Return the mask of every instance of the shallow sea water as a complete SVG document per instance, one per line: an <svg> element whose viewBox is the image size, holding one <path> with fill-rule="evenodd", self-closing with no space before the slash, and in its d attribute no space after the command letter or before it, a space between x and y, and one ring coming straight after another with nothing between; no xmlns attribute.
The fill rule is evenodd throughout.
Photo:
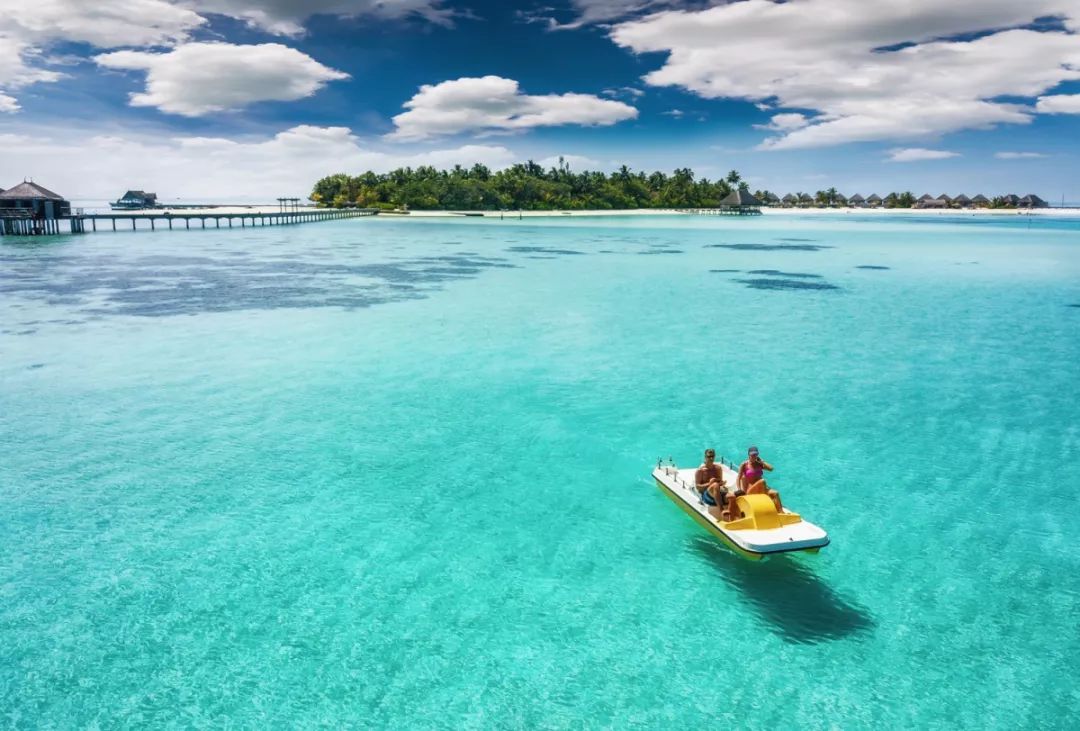
<svg viewBox="0 0 1080 731"><path fill-rule="evenodd" d="M1080 517L1080 220L956 218L930 221L844 217L744 219L357 220L240 231L112 233L0 244L0 725L16 728L73 727L673 728L728 723L744 728L1065 728L1080 710L1080 550L1073 536ZM834 543L819 554L748 563L722 548L660 493L648 476L659 455L693 466L708 445L736 461L751 443L759 445L786 503L829 531Z"/></svg>

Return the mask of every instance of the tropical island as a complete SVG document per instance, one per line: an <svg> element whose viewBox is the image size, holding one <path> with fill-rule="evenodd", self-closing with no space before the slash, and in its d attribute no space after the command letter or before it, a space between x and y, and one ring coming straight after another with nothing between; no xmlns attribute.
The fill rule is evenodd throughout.
<svg viewBox="0 0 1080 731"><path fill-rule="evenodd" d="M909 191L891 192L883 197L875 194L844 196L834 188L816 191L788 193L781 198L767 189L753 190L736 169L720 180L701 179L689 168L678 168L671 173L635 171L624 165L610 174L599 171L574 172L561 157L558 165L547 169L532 160L495 171L482 164L442 170L429 166L401 168L385 173L367 172L354 176L342 173L326 176L316 183L309 198L321 207L359 207L385 210L560 211L716 208L735 191L744 191L743 201L756 206L798 208L983 208L998 209L1047 207L1047 203L1035 195L968 196L924 195L918 198Z"/></svg>

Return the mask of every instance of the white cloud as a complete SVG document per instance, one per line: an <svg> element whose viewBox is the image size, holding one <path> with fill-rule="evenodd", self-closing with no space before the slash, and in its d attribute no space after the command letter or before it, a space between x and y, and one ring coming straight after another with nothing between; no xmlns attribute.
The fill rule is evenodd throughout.
<svg viewBox="0 0 1080 731"><path fill-rule="evenodd" d="M753 125L757 128L781 132L788 132L802 128L810 124L810 120L803 114L799 113L780 113L772 116L769 123L764 125Z"/></svg>
<svg viewBox="0 0 1080 731"><path fill-rule="evenodd" d="M660 113L663 115L670 116L677 119L683 117L686 113L679 109L671 109Z"/></svg>
<svg viewBox="0 0 1080 731"><path fill-rule="evenodd" d="M999 159L1034 159L1048 157L1044 154L1035 152L997 152L994 156Z"/></svg>
<svg viewBox="0 0 1080 731"><path fill-rule="evenodd" d="M16 99L6 94L0 93L0 113L13 113L19 110L19 105Z"/></svg>
<svg viewBox="0 0 1080 731"><path fill-rule="evenodd" d="M185 40L191 31L206 23L205 19L193 11L166 0L37 0L29 4L19 0L0 0L0 34L40 45L59 40L87 43L100 48L127 46L169 45Z"/></svg>
<svg viewBox="0 0 1080 731"><path fill-rule="evenodd" d="M542 126L575 125L604 126L637 117L638 111L625 103L592 95L569 93L532 96L520 93L518 81L489 75L481 78L461 78L432 85L425 85L404 105L407 111L393 117L396 129L386 137L393 140L421 140L440 135L449 135L467 132L484 134L521 131Z"/></svg>
<svg viewBox="0 0 1080 731"><path fill-rule="evenodd" d="M299 51L279 44L237 45L222 43L188 43L165 53L121 51L96 56L97 63L108 68L147 71L146 91L131 95L132 106L151 106L167 112L188 116L199 116L215 112L237 109L259 101L289 101L311 96L330 81L348 78L347 74L325 66Z"/></svg>
<svg viewBox="0 0 1080 731"><path fill-rule="evenodd" d="M959 153L949 151L920 148L897 148L889 151L889 156L888 161L893 162L910 162L934 160L946 159L959 156Z"/></svg>
<svg viewBox="0 0 1080 731"><path fill-rule="evenodd" d="M1066 27L1075 30L1080 19L1078 0L986 0L944 3L937 0L793 0L748 0L720 5L698 12L670 11L616 25L611 32L612 40L636 53L667 52L663 66L643 77L648 85L681 87L707 98L733 98L780 107L816 110L809 124L783 131L761 145L766 149L807 148L857 141L928 138L957 130L1031 121L1032 107L998 100L1005 96L1034 97L1065 81L1080 79L1080 36L1068 31L1020 29L1038 18L1063 17ZM947 40L964 34L986 34L967 41Z"/></svg>
<svg viewBox="0 0 1080 731"><path fill-rule="evenodd" d="M1075 94L1071 95L1052 95L1039 97L1036 104L1036 111L1048 114L1080 114L1080 94Z"/></svg>
<svg viewBox="0 0 1080 731"><path fill-rule="evenodd" d="M243 20L250 25L281 35L298 35L303 33L303 24L309 17L320 14L353 17L369 16L374 18L394 20L415 16L440 25L449 25L455 13L443 7L443 0L187 0L188 4L203 12L223 14Z"/></svg>
<svg viewBox="0 0 1080 731"><path fill-rule="evenodd" d="M403 166L431 165L439 168L482 163L494 169L505 167L519 158L504 146L467 145L449 149L396 152L373 150L344 127L297 126L265 139L235 140L217 137L191 137L167 138L110 134L86 135L77 130L57 129L44 133L35 127L32 134L0 135L5 150L4 171L14 180L31 174L42 184L69 198L113 199L128 188L137 187L156 191L162 198L206 201L271 200L282 195L306 196L317 179L336 172L384 171ZM0 181L0 187L10 186L10 181ZM95 170L95 175L87 176L85 170Z"/></svg>

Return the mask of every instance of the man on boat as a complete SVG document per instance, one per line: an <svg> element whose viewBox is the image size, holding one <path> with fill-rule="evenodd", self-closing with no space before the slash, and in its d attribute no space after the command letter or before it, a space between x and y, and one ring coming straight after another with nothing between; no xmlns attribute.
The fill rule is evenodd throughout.
<svg viewBox="0 0 1080 731"><path fill-rule="evenodd" d="M704 451L704 462L698 469L695 475L695 486L700 495L702 500L708 507L709 512L715 517L724 520L731 520L738 515L736 504L736 497L745 493L741 490L737 490L734 494L729 495L721 466L715 463L715 451L711 448Z"/></svg>
<svg viewBox="0 0 1080 731"><path fill-rule="evenodd" d="M782 512L782 506L779 493L769 488L764 478L764 471L772 471L773 467L760 458L757 446L751 446L748 451L748 459L741 464L739 470L737 478L737 487L747 494L767 494L773 501L778 512Z"/></svg>

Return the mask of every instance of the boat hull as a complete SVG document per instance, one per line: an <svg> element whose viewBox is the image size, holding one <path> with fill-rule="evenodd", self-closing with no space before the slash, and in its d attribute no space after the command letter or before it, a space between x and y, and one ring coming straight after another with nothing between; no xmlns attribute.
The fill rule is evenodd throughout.
<svg viewBox="0 0 1080 731"><path fill-rule="evenodd" d="M828 535L819 527L788 511L777 515L771 507L775 517L783 519L784 525L777 524L766 529L734 529L737 524L721 521L712 516L700 501L693 485L693 470L680 471L670 468L658 467L653 473L654 480L661 491L709 533L740 555L751 560L758 560L774 554L800 552L815 553L829 544ZM772 502L760 495L740 498L740 506L746 511L749 506L743 503L749 498L760 506L762 500ZM734 485L734 472L724 466L725 478L729 484Z"/></svg>

